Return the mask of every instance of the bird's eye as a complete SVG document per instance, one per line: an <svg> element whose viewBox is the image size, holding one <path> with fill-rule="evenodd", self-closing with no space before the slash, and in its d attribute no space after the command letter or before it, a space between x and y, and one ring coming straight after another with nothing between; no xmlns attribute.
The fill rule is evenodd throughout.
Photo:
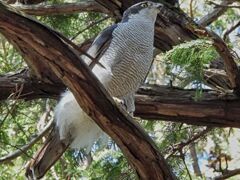
<svg viewBox="0 0 240 180"><path fill-rule="evenodd" d="M141 7L145 8L149 6L148 5L147 3L143 3L142 5L141 3Z"/></svg>

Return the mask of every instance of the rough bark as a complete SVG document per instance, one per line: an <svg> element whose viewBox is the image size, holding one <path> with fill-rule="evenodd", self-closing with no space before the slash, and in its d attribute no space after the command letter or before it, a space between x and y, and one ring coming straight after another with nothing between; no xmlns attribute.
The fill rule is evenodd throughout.
<svg viewBox="0 0 240 180"><path fill-rule="evenodd" d="M30 74L29 70L26 69L14 74L11 73L3 75L0 75L0 102L1 100L12 99L19 99L30 100L38 98L58 98L60 93L64 91L67 88L61 83L63 82L57 82L53 84L51 83L45 83L39 79L38 79Z"/></svg>
<svg viewBox="0 0 240 180"><path fill-rule="evenodd" d="M27 61L33 69L37 69L42 64L47 65L49 70L56 74L57 77L63 80L64 84L68 86L75 96L82 108L105 132L113 138L129 161L133 166L141 179L176 179L162 156L158 151L152 140L136 122L128 115L124 115L123 111L118 108L112 99L86 65L69 47L61 38L47 28L36 22L20 15L14 12L1 3L0 4L0 30L3 35L12 40L13 44L20 50L26 54L30 54L34 50L34 54L38 56L38 63L36 64L33 59L28 59Z"/></svg>
<svg viewBox="0 0 240 180"><path fill-rule="evenodd" d="M142 89L136 97L136 108L135 115L150 120L154 120L158 119L171 121L178 122L183 122L188 124L199 125L203 125L217 127L240 127L240 122L239 118L240 112L238 107L239 102L238 98L232 95L220 97L218 94L212 94L212 91L203 93L202 98L198 100L194 99L194 95L195 91L191 90L187 90L183 91L178 89L164 88L158 87L154 88L153 86L149 92L147 87Z"/></svg>

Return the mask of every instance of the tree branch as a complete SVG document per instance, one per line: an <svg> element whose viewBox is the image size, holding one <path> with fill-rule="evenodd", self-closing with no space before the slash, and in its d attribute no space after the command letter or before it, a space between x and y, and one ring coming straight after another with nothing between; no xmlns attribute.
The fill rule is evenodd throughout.
<svg viewBox="0 0 240 180"><path fill-rule="evenodd" d="M111 14L108 10L96 2L92 0L87 0L89 1L84 1L76 3L66 3L62 4L46 5L14 5L14 7L23 12L30 15L44 16L49 15L56 15L69 14L85 12L98 12L107 14Z"/></svg>
<svg viewBox="0 0 240 180"><path fill-rule="evenodd" d="M225 41L226 40L228 35L233 32L236 28L240 26L240 21L238 21L238 22L226 31L223 36L223 40Z"/></svg>
<svg viewBox="0 0 240 180"><path fill-rule="evenodd" d="M136 96L136 107L135 116L150 120L164 120L185 123L195 125L207 126L218 127L240 127L240 118L239 99L232 95L229 95L221 98L216 92L211 91L207 91L203 92L202 97L198 100L194 99L196 90L184 90L171 88L167 88L163 86L151 86L151 88L147 87L141 88Z"/></svg>
<svg viewBox="0 0 240 180"><path fill-rule="evenodd" d="M240 6L234 5L236 6L232 5L228 5L218 4L212 1L209 1L206 3L214 5L217 7L221 7L234 8L240 8Z"/></svg>
<svg viewBox="0 0 240 180"><path fill-rule="evenodd" d="M220 5L221 6L215 7L213 11L202 18L198 21L199 24L203 26L207 26L209 25L219 17L227 11L228 7L225 6L229 6L227 5L231 4L235 1L237 0L223 0Z"/></svg>
<svg viewBox="0 0 240 180"><path fill-rule="evenodd" d="M141 117L145 119L156 120L162 120L171 121L203 126L224 127L240 127L240 112L240 99L232 94L224 95L226 96L220 95L215 91L203 91L200 99L196 101L195 94L196 90L185 90L178 88L172 88L165 86L156 86L145 85L139 89L138 93L136 96L136 109L135 116ZM29 78L28 71L26 70L14 75L3 77L5 76L0 77L0 100L6 100L8 97L28 100L40 98L58 98L60 94L65 90L65 86L61 83L54 85L50 83L45 83L35 78ZM18 87L22 87L22 95L18 93ZM17 97L13 94L18 94Z"/></svg>
<svg viewBox="0 0 240 180"><path fill-rule="evenodd" d="M38 98L58 98L59 96L66 88L61 82L56 82L53 84L44 82L30 74L29 69L25 69L15 74L10 73L5 75L0 75L0 101L8 99L8 98L13 99L21 99L30 100Z"/></svg>
<svg viewBox="0 0 240 180"><path fill-rule="evenodd" d="M240 174L240 167L239 169L229 170L227 172L220 176L215 177L214 180L224 180L230 177L235 176Z"/></svg>
<svg viewBox="0 0 240 180"><path fill-rule="evenodd" d="M175 145L173 145L173 148L168 150L169 153L169 151L171 152L167 155L166 159L167 159L172 156L177 152L182 152L183 148L189 145L205 135L213 129L211 128L207 128L205 129L202 131L201 131L193 136L191 138L184 142L184 141L179 143Z"/></svg>

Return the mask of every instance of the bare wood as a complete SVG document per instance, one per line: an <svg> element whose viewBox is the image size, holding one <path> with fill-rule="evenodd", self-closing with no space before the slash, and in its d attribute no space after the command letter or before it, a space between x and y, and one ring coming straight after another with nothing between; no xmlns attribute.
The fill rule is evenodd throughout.
<svg viewBox="0 0 240 180"><path fill-rule="evenodd" d="M225 69L231 84L231 86L235 93L240 96L240 72L237 65L234 60L233 54L232 54L227 46L221 38L215 34L211 33L209 34L212 35L213 44L215 47L220 56L223 58Z"/></svg>
<svg viewBox="0 0 240 180"><path fill-rule="evenodd" d="M91 72L84 62L80 60L78 56L74 52L70 50L68 45L63 42L59 37L52 33L47 28L36 22L26 18L10 10L0 3L0 32L9 39L11 39L15 46L20 50L27 54L34 50L36 55L38 55L38 64L47 63L49 67L71 90L84 111L109 135L114 139L135 169L141 179L175 179L175 177L169 168L161 154L158 151L152 140L136 122L134 122L130 116L126 116L115 104L111 97L107 93L100 83ZM29 58L30 63L37 69L38 68ZM24 47L20 44L24 43Z"/></svg>
<svg viewBox="0 0 240 180"><path fill-rule="evenodd" d="M39 179L45 175L45 174L51 167L62 155L67 149L71 143L72 141L71 137L61 140L58 132L57 129L52 129L52 130L41 148L35 155L31 161L27 164L26 171L26 176L30 179L35 179L35 178ZM34 177L31 176L34 174Z"/></svg>
<svg viewBox="0 0 240 180"><path fill-rule="evenodd" d="M96 2L92 0L87 0L89 1L86 1L75 3L53 4L55 5L15 5L14 7L23 12L30 15L44 16L49 15L54 15L69 14L85 12L98 12L108 14L110 14L110 11L109 11L105 8Z"/></svg>

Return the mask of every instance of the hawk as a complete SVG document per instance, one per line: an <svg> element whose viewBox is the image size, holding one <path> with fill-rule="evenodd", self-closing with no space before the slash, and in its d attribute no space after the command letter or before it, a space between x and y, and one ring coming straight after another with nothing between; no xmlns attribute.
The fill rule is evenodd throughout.
<svg viewBox="0 0 240 180"><path fill-rule="evenodd" d="M129 113L133 113L135 109L134 102L134 94L144 80L151 66L153 59L154 26L157 15L160 11L161 4L148 1L144 1L130 7L124 12L122 21L117 24L110 26L97 36L95 40L87 52L90 55L94 58L99 59L99 62L92 67L92 60L88 57L82 56L84 60L92 69L92 71L110 94L113 97L120 99ZM83 111L70 91L66 91L57 105L55 109L55 121L56 127L52 132L42 148L28 165L26 175L30 178L41 178L46 172L57 160L68 147L80 149L85 148L88 153L91 149L93 143L97 141L100 137L104 137L104 133L92 119Z"/></svg>

